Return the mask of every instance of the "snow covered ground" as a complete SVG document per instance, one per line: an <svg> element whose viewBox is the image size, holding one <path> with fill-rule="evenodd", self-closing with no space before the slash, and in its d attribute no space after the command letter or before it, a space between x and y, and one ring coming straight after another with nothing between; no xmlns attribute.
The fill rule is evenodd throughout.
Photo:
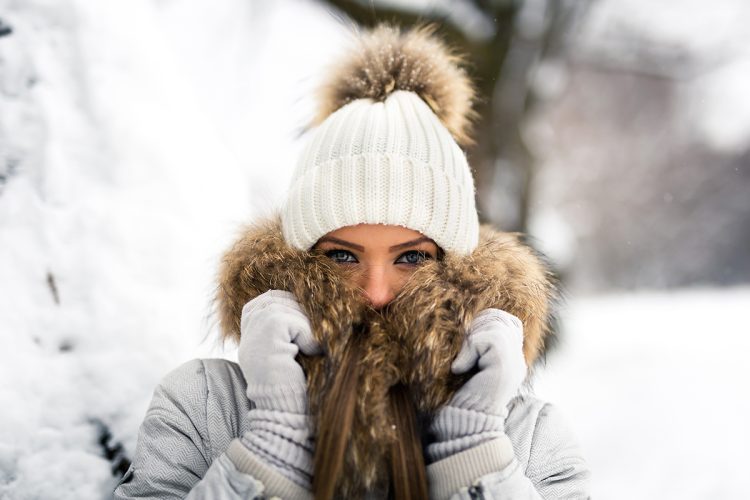
<svg viewBox="0 0 750 500"><path fill-rule="evenodd" d="M610 499L725 499L744 498L750 486L750 477L746 471L750 446L750 398L750 367L746 359L750 350L750 288L726 290L687 290L670 293L647 293L572 299L564 313L564 330L559 350L549 356L547 367L540 373L535 385L538 396L561 405L579 438L593 471L594 497Z"/></svg>
<svg viewBox="0 0 750 500"><path fill-rule="evenodd" d="M0 500L107 498L115 483L99 442L104 427L132 455L138 428L157 380L181 362L199 356L234 356L218 347L210 307L217 258L243 222L271 211L285 189L300 143L296 135L310 112L315 76L346 39L341 25L312 2L213 0L101 2L78 0L0 0L0 17L14 32L0 39L0 375ZM742 469L750 444L745 424L750 418L744 381L750 372L743 358L747 351L750 290L738 289L571 299L563 343L538 378L538 393L564 408L581 439L593 469L597 498L738 498L749 488Z"/></svg>

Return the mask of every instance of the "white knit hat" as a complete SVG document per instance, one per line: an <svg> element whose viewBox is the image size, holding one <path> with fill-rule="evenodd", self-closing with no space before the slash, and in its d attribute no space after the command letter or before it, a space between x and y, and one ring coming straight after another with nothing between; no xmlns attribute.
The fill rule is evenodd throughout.
<svg viewBox="0 0 750 500"><path fill-rule="evenodd" d="M399 85L399 75L394 75L392 69L381 65L378 69L391 79L391 88L371 99L366 91L361 98L351 99L322 121L301 155L281 217L284 238L293 247L308 250L325 234L340 228L362 223L397 225L415 230L434 240L445 251L468 254L477 246L479 228L472 175L465 155L446 127L420 94L434 101L434 94L424 94L424 85L416 87L420 93L409 90L409 85ZM439 43L424 31L400 35L395 29L382 27L369 34L370 45L363 48L388 61L396 50L402 58L400 71L408 70L417 63L422 65L420 72L425 73L425 57L434 58L434 44ZM341 80L352 72L351 63L333 83L333 92L341 91ZM373 54L366 55L353 66L359 70L362 63L373 65ZM412 71L401 78L412 85L417 82ZM449 60L458 77L466 78L453 59ZM432 68L445 78L444 60L438 60L442 65ZM372 80L363 83L371 95ZM415 41L422 43L415 57ZM402 42L400 46L393 44L394 35ZM470 109L470 101L463 109Z"/></svg>

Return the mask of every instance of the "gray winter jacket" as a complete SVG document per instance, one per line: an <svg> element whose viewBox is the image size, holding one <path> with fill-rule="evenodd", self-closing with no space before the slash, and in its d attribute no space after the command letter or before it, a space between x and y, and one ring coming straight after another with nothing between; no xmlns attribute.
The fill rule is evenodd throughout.
<svg viewBox="0 0 750 500"><path fill-rule="evenodd" d="M313 498L310 493L254 458L238 439L247 429L246 415L253 405L244 394L246 385L238 364L219 359L206 359L187 362L166 376L156 389L140 431L133 463L115 490L115 499L190 499L231 500L273 498ZM498 439L429 465L427 469L431 498L456 500L477 498L496 499L589 499L589 470L564 420L554 406L532 397L519 396L512 402L506 425L507 439Z"/></svg>

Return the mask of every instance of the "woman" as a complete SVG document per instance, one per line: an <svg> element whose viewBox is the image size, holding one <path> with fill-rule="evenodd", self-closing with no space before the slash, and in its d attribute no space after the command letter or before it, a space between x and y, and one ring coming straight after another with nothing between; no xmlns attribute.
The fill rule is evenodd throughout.
<svg viewBox="0 0 750 500"><path fill-rule="evenodd" d="M238 364L222 360L193 360L169 374L157 388L141 429L132 466L116 490L116 498L475 498L587 498L589 471L556 408L520 391L528 369L543 351L555 286L540 259L514 235L479 227L471 171L458 144L467 144L473 89L458 61L426 28L405 32L382 26L362 36L358 49L333 72L322 94L319 124L303 153L280 217L249 227L224 258L219 280L218 307L224 337L239 342Z"/></svg>

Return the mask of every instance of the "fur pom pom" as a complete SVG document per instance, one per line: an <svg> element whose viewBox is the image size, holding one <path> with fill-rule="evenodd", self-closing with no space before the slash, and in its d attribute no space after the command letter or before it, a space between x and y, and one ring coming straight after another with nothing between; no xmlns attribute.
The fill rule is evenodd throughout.
<svg viewBox="0 0 750 500"><path fill-rule="evenodd" d="M475 96L475 88L461 65L464 61L434 35L436 26L423 26L403 32L394 26L381 24L372 30L359 35L358 45L333 70L321 88L315 124L319 124L335 111L354 100L364 98L382 101L390 94L398 90L415 92L426 102L459 144L468 145L472 143L470 135L471 124L475 117L472 107Z"/></svg>

